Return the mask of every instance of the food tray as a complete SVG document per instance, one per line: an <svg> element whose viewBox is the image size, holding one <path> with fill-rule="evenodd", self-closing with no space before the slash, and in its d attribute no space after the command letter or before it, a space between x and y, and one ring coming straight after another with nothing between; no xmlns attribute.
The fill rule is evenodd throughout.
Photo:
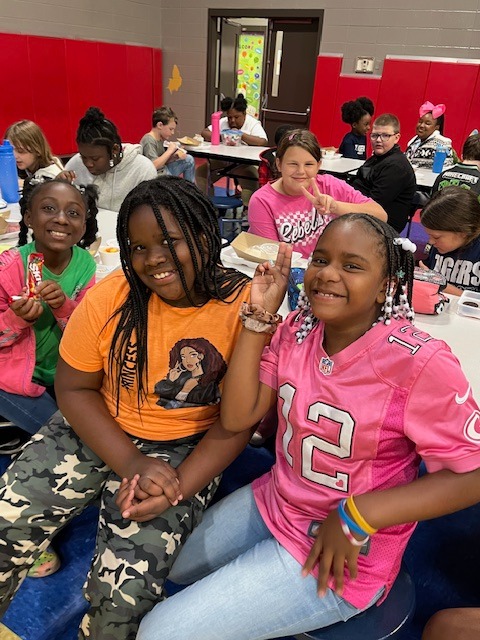
<svg viewBox="0 0 480 640"><path fill-rule="evenodd" d="M247 232L242 232L232 241L231 245L239 257L255 263L261 263L270 260L275 260L280 242L258 236ZM301 253L294 251L292 253L292 263L301 258Z"/></svg>
<svg viewBox="0 0 480 640"><path fill-rule="evenodd" d="M462 294L458 302L458 306L457 311L459 315L472 317L476 318L480 318L480 293L472 291L465 290Z"/></svg>

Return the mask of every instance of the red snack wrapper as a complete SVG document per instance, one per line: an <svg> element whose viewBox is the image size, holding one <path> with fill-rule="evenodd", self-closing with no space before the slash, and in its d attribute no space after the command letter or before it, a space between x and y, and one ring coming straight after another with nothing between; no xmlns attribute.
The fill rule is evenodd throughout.
<svg viewBox="0 0 480 640"><path fill-rule="evenodd" d="M42 282L42 275L44 260L44 255L41 253L33 253L28 256L27 271L27 290L29 298L38 298L38 297L35 291L36 286Z"/></svg>

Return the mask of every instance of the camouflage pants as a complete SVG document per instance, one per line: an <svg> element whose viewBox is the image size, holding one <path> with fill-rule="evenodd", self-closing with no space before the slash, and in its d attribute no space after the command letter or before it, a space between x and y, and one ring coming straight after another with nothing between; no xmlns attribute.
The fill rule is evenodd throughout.
<svg viewBox="0 0 480 640"><path fill-rule="evenodd" d="M57 531L79 513L102 492L96 553L85 586L85 597L90 603L90 609L83 619L79 637L97 640L134 640L140 619L161 599L163 584L182 545L201 518L218 485L218 478L189 500L185 500L150 522L136 523L122 518L113 498L121 480L87 447L82 443L57 412L25 447L0 480L0 616L4 612L32 564ZM145 455L161 458L175 467L192 451L199 439L195 437L168 443L133 440Z"/></svg>

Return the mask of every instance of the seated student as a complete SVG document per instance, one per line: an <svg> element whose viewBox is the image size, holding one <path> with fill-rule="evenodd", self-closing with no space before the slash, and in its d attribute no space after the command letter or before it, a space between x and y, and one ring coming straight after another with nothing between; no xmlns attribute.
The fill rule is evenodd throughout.
<svg viewBox="0 0 480 640"><path fill-rule="evenodd" d="M41 128L35 123L29 120L21 120L11 125L6 131L5 136L12 144L18 171L21 178L55 178L63 169L62 163L57 157L53 156L50 146Z"/></svg>
<svg viewBox="0 0 480 640"><path fill-rule="evenodd" d="M432 194L448 186L460 186L463 188L472 190L478 195L480 195L480 136L478 133L469 136L464 143L462 151L462 161L447 169L438 176L432 188Z"/></svg>
<svg viewBox="0 0 480 640"><path fill-rule="evenodd" d="M220 131L228 129L242 130L241 143L251 146L268 146L267 135L259 120L247 113L247 102L241 93L234 99L229 97L222 99L221 108L227 115L220 119ZM258 180L258 168L252 165L241 165L232 172L238 177L238 182L242 189L241 197L244 205L248 206L251 195L259 187ZM208 171L206 163L196 168L196 183L202 191L207 192L207 175ZM228 166L229 162L212 160L209 167L214 171ZM212 128L209 124L201 133L205 140L210 141Z"/></svg>
<svg viewBox="0 0 480 640"><path fill-rule="evenodd" d="M140 145L128 144L123 144L115 124L106 118L100 109L91 106L80 121L76 139L79 152L67 162L63 175L77 184L96 184L98 191L98 207L109 210L118 211L127 194L137 185L141 182L156 177L157 173L152 163L140 153Z"/></svg>
<svg viewBox="0 0 480 640"><path fill-rule="evenodd" d="M420 214L420 221L428 235L428 240L430 247L423 266L443 273L447 279L447 286L444 292L460 296L464 289L480 292L480 203L476 194L471 190L467 190L460 187L450 186L436 192L422 210Z"/></svg>
<svg viewBox="0 0 480 640"><path fill-rule="evenodd" d="M480 640L480 608L476 607L465 608L445 609L438 612L429 620L423 632L422 640Z"/></svg>
<svg viewBox="0 0 480 640"><path fill-rule="evenodd" d="M264 237L289 243L306 258L310 257L318 239L328 222L335 217L352 212L363 212L386 221L387 215L380 205L343 181L330 175L317 173L321 167L321 148L314 134L307 130L296 129L284 136L277 147L276 164L281 177L273 183L268 183L262 187L252 196L249 207L248 218L251 233ZM311 203L309 190L314 192L315 204Z"/></svg>
<svg viewBox="0 0 480 640"><path fill-rule="evenodd" d="M25 441L40 429L58 409L53 385L56 371L60 340L71 315L88 290L95 282L95 263L89 252L76 245L83 241L89 244L95 238L96 192L94 187L88 186L82 191L65 181L49 180L36 186L29 192L23 227L29 226L33 233L33 241L0 254L0 390L0 414L21 429L20 434L11 429L0 429L0 453L7 454L19 451L15 441ZM52 549L39 556L28 574L33 577L42 577L52 573L59 568L59 559ZM39 254L43 255L41 281L32 287L26 286L29 260Z"/></svg>
<svg viewBox="0 0 480 640"><path fill-rule="evenodd" d="M52 179L64 170L60 160L52 154L49 143L40 127L34 122L27 120L23 120L10 125L5 134L5 138L9 140L13 147L19 177L24 179L22 190L22 196L19 201L22 219L25 213L25 205L28 194L28 189L38 181L45 178Z"/></svg>
<svg viewBox="0 0 480 640"><path fill-rule="evenodd" d="M290 247L281 246L275 266L265 263L257 267L249 301L242 309L242 329L226 378L220 417L225 429L235 432L247 431L272 405L277 407L279 423L276 439L276 464L267 474L223 499L205 512L204 519L188 539L172 569L170 580L191 586L160 602L142 621L136 640L212 640L261 640L296 635L350 619L386 597L400 569L402 555L418 521L464 509L480 500L480 450L477 430L478 408L458 361L445 343L415 329L410 304L414 263L408 240L398 238L391 227L370 216L355 213L332 220L319 239L305 274L303 308L292 313L280 324L276 313L287 289ZM143 513L142 504L129 507L127 491L121 507L138 518ZM418 479L418 468L422 457L429 473ZM461 405L455 402L455 393L465 395Z"/></svg>
<svg viewBox="0 0 480 640"><path fill-rule="evenodd" d="M416 188L416 181L414 171L410 163L402 152L398 144L400 136L400 124L398 118L392 114L382 114L374 120L371 136L373 155L360 167L354 180L352 186L382 205L388 216L388 222L396 231L401 232L406 225L411 204Z"/></svg>
<svg viewBox="0 0 480 640"><path fill-rule="evenodd" d="M366 136L370 128L371 119L374 112L374 106L372 101L366 97L360 97L355 100L344 103L341 108L342 116L342 121L351 126L351 131L345 135L339 147L339 151L344 157L349 158L364 160L366 159L367 140Z"/></svg>
<svg viewBox="0 0 480 640"><path fill-rule="evenodd" d="M259 185L262 186L279 178L280 177L276 165L276 151L281 139L287 132L295 129L295 126L286 124L287 125L282 125L277 128L274 135L275 146L264 151L260 155L260 159L261 163L258 170L259 176Z"/></svg>
<svg viewBox="0 0 480 640"><path fill-rule="evenodd" d="M238 271L220 266L221 241L215 208L190 181L164 175L138 185L127 197L118 215L118 235L123 271L115 271L88 292L67 325L60 348L60 358L55 382L58 404L66 420L58 412L21 453L0 480L0 617L4 612L29 567L54 533L103 493L96 553L85 591L90 604L80 632L81 638L133 640L140 618L152 608L161 595L165 579L181 547L202 516L219 483L218 474L242 451L250 435L226 433L219 420L220 386L241 327L239 313L242 302L249 297L249 279ZM123 478L138 478L137 498L149 513L137 522L122 516L115 504L115 495ZM167 379L183 380L173 388L154 388ZM202 393L189 393L198 387ZM171 400L173 407L162 406Z"/></svg>
<svg viewBox="0 0 480 640"><path fill-rule="evenodd" d="M434 156L438 145L446 146L447 154L443 167L451 166L453 162L452 140L443 135L444 129L444 114L447 107L443 104L434 105L427 100L419 109L419 118L416 128L416 134L408 143L405 153L406 156L414 167L420 167L432 169Z"/></svg>
<svg viewBox="0 0 480 640"><path fill-rule="evenodd" d="M153 112L152 121L152 127L151 131L143 136L140 142L141 150L142 154L152 161L159 175L168 175L181 176L183 173L183 177L191 182L195 182L195 162L193 157L177 146L176 142L168 142L175 133L176 127L178 122L178 118L171 108L163 106Z"/></svg>

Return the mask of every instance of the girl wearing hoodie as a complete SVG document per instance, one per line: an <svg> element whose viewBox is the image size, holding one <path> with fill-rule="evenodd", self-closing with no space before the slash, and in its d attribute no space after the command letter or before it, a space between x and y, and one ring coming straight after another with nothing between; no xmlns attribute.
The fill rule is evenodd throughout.
<svg viewBox="0 0 480 640"><path fill-rule="evenodd" d="M76 138L78 153L71 158L66 165L64 175L76 183L87 184L92 183L96 185L98 190L98 207L118 212L123 201L128 193L142 181L151 179L156 177L157 173L151 162L141 154L140 145L136 144L122 144L121 139L115 124L106 118L101 110L96 107L90 107L80 121Z"/></svg>

